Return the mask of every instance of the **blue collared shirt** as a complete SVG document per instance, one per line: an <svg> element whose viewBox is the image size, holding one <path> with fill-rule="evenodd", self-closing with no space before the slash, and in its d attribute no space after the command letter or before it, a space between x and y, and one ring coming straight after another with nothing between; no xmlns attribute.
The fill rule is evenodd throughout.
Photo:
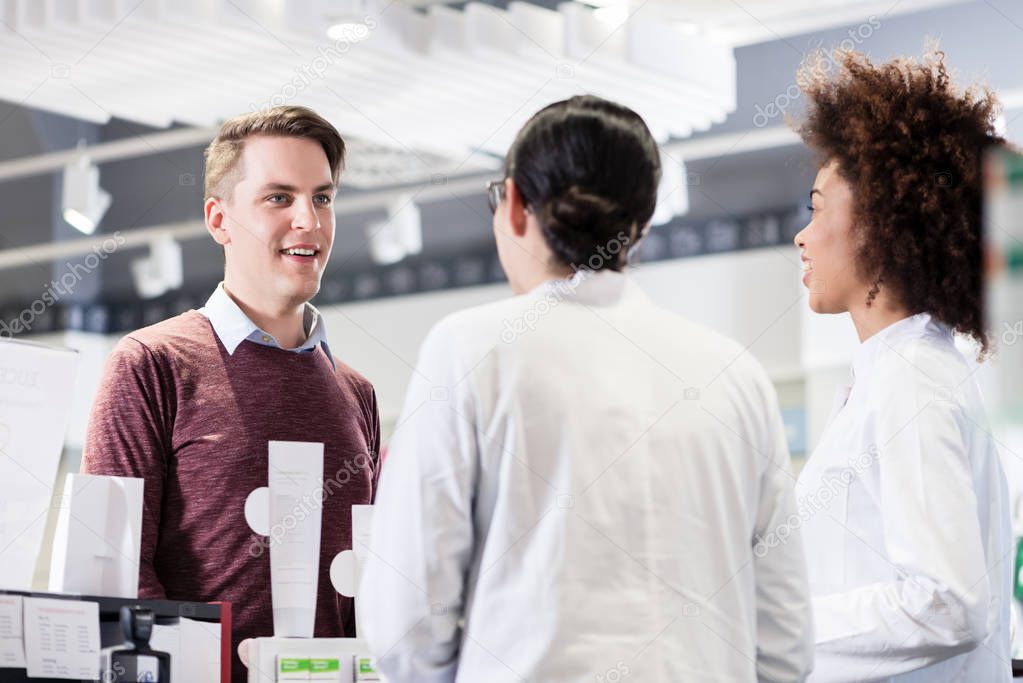
<svg viewBox="0 0 1023 683"><path fill-rule="evenodd" d="M278 348L283 348L271 334L258 327L229 296L221 282L199 313L209 319L214 330L230 356L242 342L247 340L257 344ZM312 304L306 303L304 311L304 328L307 335L306 341L299 347L287 350L298 353L314 351L317 346L321 346L336 370L336 364L327 341L324 321L322 315Z"/></svg>

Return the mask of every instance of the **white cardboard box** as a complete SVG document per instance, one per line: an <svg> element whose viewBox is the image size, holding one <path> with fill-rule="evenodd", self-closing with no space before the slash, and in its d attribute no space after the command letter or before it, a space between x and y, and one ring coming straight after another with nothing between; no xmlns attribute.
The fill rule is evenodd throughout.
<svg viewBox="0 0 1023 683"><path fill-rule="evenodd" d="M68 474L56 527L48 591L111 597L137 598L138 587L144 480L135 478Z"/></svg>

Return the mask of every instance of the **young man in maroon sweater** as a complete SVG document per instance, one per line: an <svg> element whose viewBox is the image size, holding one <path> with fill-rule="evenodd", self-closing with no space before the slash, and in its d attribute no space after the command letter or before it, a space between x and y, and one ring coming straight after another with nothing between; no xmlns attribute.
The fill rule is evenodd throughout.
<svg viewBox="0 0 1023 683"><path fill-rule="evenodd" d="M324 480L338 485L325 486L315 636L354 636L353 605L334 590L328 574L332 558L352 545L351 505L372 503L379 472L379 424L373 385L331 355L321 316L308 301L317 293L336 230L333 202L345 156L345 144L332 125L305 107L279 107L226 121L206 151L205 220L209 232L225 252L225 277L202 310L189 312L125 336L110 355L91 416L83 458L82 472L143 478L145 482L139 597L194 601L229 601L233 611L233 653L242 639L273 634L268 540L249 529L244 512L247 495L268 483L268 440L321 442L325 445ZM244 681L247 673L234 654L233 680Z"/></svg>

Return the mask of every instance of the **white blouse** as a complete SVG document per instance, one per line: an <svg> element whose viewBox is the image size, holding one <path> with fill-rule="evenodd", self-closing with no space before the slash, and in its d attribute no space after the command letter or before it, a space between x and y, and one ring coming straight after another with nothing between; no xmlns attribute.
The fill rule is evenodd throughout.
<svg viewBox="0 0 1023 683"><path fill-rule="evenodd" d="M969 362L956 350L951 332L926 314L918 314L893 324L862 343L854 356L852 385L839 390L831 418L795 489L808 559L816 635L814 682L860 681L997 683L1010 680L1009 611L1013 557L1006 482Z"/></svg>

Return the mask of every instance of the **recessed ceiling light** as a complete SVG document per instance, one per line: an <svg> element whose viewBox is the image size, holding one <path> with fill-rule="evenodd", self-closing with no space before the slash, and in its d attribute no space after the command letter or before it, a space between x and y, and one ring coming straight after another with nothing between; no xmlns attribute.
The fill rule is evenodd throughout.
<svg viewBox="0 0 1023 683"><path fill-rule="evenodd" d="M365 23L352 21L337 23L329 27L327 33L328 37L336 41L344 41L350 43L355 43L366 39L370 33L370 28Z"/></svg>
<svg viewBox="0 0 1023 683"><path fill-rule="evenodd" d="M630 3L626 0L579 0L581 4L585 5L593 10L594 17L603 23L619 25L627 21L630 15L629 11Z"/></svg>

